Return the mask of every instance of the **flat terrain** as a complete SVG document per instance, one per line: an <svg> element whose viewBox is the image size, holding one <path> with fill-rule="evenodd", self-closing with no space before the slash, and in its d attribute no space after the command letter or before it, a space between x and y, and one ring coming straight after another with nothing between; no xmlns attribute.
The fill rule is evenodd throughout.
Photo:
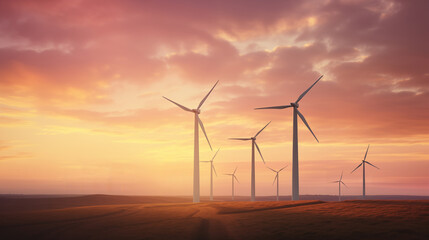
<svg viewBox="0 0 429 240"><path fill-rule="evenodd" d="M292 201L222 202L205 202L197 204L189 203L190 198L102 196L80 196L76 197L26 198L0 198L0 239L247 239L406 239L429 239L429 200L349 200L341 202L332 202L313 200Z"/></svg>

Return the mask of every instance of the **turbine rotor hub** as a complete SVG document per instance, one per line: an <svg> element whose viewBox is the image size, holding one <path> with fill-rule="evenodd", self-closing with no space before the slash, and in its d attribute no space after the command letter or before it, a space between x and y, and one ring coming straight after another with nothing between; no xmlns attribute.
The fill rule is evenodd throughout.
<svg viewBox="0 0 429 240"><path fill-rule="evenodd" d="M299 104L297 103L291 102L293 103L290 103L291 106L295 108L299 108Z"/></svg>
<svg viewBox="0 0 429 240"><path fill-rule="evenodd" d="M193 112L197 114L200 114L201 113L200 109L192 109L192 113Z"/></svg>

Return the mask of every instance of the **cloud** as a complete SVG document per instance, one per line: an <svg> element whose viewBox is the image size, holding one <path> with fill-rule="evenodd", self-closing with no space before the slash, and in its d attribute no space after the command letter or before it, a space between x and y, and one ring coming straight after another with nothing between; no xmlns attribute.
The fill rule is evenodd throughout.
<svg viewBox="0 0 429 240"><path fill-rule="evenodd" d="M34 157L30 153L16 150L16 146L19 145L17 142L4 141L0 141L0 161L13 160L19 160L28 159Z"/></svg>
<svg viewBox="0 0 429 240"><path fill-rule="evenodd" d="M113 124L137 121L138 116L149 115L150 109L144 114L130 113L128 117L107 117L90 110L78 109L83 104L108 105L116 101L112 96L115 82L129 82L141 89L174 74L184 81L200 85L220 79L223 84L227 84L230 98L223 102L218 102L218 106L226 112L243 113L243 108L290 103L315 79L324 72L326 82L321 82L307 98L319 104L303 104L313 119L324 119L333 112L339 112L336 120L352 126L358 121L377 128L384 122L384 132L413 134L429 131L423 125L427 99L427 82L428 75L425 58L428 50L424 26L426 15L421 11L427 3L423 0L413 3L389 1L376 3L369 1L345 2L341 1L315 2L295 2L273 1L268 4L234 2L225 7L226 2L208 3L190 1L184 4L169 3L166 7L159 2L106 1L101 5L96 2L57 2L53 5L48 1L40 5L29 2L3 4L8 13L3 16L2 39L25 39L21 45L10 45L1 49L0 62L1 87L4 96L10 97L26 95L36 99L37 105L57 107L57 113L79 115L88 121L104 119ZM245 54L240 53L234 42L284 34L296 36L296 45L305 40L311 44L292 46L279 45L271 51L256 50ZM400 127L401 119L410 114L415 122L407 131ZM233 41L220 37L219 31L238 39ZM274 31L281 23L287 26L284 31ZM75 110L61 109L65 105ZM319 129L325 127L314 122ZM275 114L268 113L275 121Z"/></svg>
<svg viewBox="0 0 429 240"><path fill-rule="evenodd" d="M427 143L429 135L429 76L428 67L429 45L427 1L338 1L193 1L46 1L1 1L0 7L0 124L6 140L28 135L30 127L36 132L65 135L78 131L116 137L123 142L139 142L155 155L162 151L130 132L144 132L158 147L173 143L174 137L192 136L192 117L161 98L163 94L184 104L196 104L217 79L221 81L204 106L201 117L214 144L229 146L228 137L252 134L269 121L273 121L262 137L269 149L290 143L292 114L291 110L253 110L257 107L290 104L322 74L323 78L300 103L300 109L324 147L335 143L343 149L346 144L355 145L370 142L390 145ZM311 146L315 141L300 122L300 141ZM191 147L192 141L180 138L176 145Z"/></svg>

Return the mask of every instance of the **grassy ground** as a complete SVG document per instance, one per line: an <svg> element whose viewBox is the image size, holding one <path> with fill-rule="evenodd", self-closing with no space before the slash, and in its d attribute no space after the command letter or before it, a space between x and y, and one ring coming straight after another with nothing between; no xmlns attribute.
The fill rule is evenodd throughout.
<svg viewBox="0 0 429 240"><path fill-rule="evenodd" d="M429 200L414 200L410 201L400 200L357 200L338 202L331 202L307 200L301 201L282 201L278 202L268 201L246 202L180 203L183 199L170 199L171 203L149 203L156 199L145 202L141 199L137 204L133 198L128 199L132 203L124 203L115 198L114 204L105 205L97 201L97 205L85 206L85 201L94 203L94 199L82 198L78 206L61 206L62 198L50 199L51 204L58 200L54 208L41 209L39 201L39 208L19 208L19 204L10 204L8 210L0 211L0 239L247 239L386 239L429 239Z"/></svg>

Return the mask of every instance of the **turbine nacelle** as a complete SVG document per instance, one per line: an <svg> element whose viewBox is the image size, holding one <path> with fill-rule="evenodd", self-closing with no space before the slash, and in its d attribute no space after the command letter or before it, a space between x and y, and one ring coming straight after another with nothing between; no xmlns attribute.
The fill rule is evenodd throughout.
<svg viewBox="0 0 429 240"><path fill-rule="evenodd" d="M199 109L192 109L191 111L197 114L200 114L201 112L201 110Z"/></svg>
<svg viewBox="0 0 429 240"><path fill-rule="evenodd" d="M369 147L369 145L368 145L364 158L360 164L350 173L352 173L356 170L363 165L367 164L372 166L373 167L379 169L378 167L370 163L371 162L366 161L366 158L368 153Z"/></svg>
<svg viewBox="0 0 429 240"><path fill-rule="evenodd" d="M291 106L295 108L299 108L299 103L295 103L293 102L289 104L291 105Z"/></svg>

